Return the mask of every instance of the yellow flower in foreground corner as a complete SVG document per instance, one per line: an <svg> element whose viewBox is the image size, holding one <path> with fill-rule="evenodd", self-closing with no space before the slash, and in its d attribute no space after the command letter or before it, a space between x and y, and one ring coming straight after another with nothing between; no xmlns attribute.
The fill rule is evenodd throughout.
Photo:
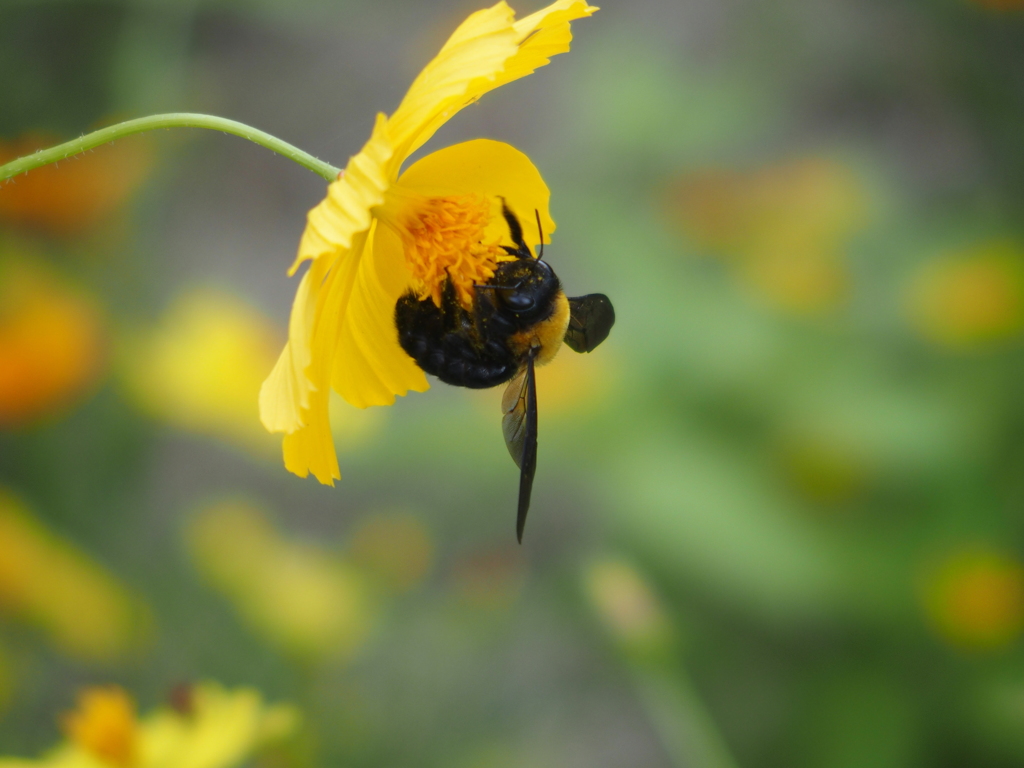
<svg viewBox="0 0 1024 768"><path fill-rule="evenodd" d="M77 710L65 716L63 724L68 740L37 760L0 757L0 768L32 768L46 766L53 768L229 768L240 764L260 748L289 736L297 729L299 719L297 711L289 705L265 705L259 693L250 689L227 690L215 683L203 683L190 688L175 708L161 708L144 718L138 719L134 702L126 692L116 687L89 688L81 693Z"/></svg>
<svg viewBox="0 0 1024 768"><path fill-rule="evenodd" d="M285 433L283 448L286 468L305 478L311 471L323 484L341 478L329 428L328 405L331 388L356 407L393 404L395 396L429 388L424 374L399 345L394 320L395 303L410 287L422 299L431 296L440 304L440 286L447 274L467 309L472 300L472 284L487 281L505 255L502 244L512 245L501 211L502 197L513 211L539 212L545 242L555 226L548 212L549 191L528 157L505 143L479 139L443 149L424 157L399 176L403 162L455 113L494 88L529 74L556 54L569 50L571 20L591 15L596 9L582 0L560 0L518 21L505 1L469 16L417 78L392 116L378 115L370 140L329 187L327 198L310 212L292 274L307 260L311 263L298 288L290 319L289 340L260 394L261 420L269 431ZM525 241L538 244L543 240L533 216L523 216Z"/></svg>

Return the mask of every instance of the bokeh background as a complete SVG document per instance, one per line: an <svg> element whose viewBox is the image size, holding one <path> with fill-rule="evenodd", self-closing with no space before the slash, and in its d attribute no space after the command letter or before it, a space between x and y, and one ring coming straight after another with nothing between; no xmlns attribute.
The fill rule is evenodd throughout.
<svg viewBox="0 0 1024 768"><path fill-rule="evenodd" d="M148 711L191 680L250 686L303 712L299 732L256 765L459 768L1016 766L1024 762L1024 5L1020 0L608 0L598 15L575 23L573 52L461 112L426 149L480 136L508 141L531 155L550 185L557 231L546 255L571 293L607 292L619 317L609 341L589 357L565 351L539 378L541 458L524 545L514 543L517 474L500 437L499 392L470 393L439 385L387 408L358 411L336 401L334 430L344 479L333 489L289 475L257 419L256 394L280 347L296 282L284 275L324 181L257 146L218 133L178 130L131 138L0 186L0 755L37 756L62 738L60 719L83 686L118 683ZM250 123L341 166L475 3L469 0L2 0L0 10L0 156L7 159L118 120L160 111L204 111Z"/></svg>

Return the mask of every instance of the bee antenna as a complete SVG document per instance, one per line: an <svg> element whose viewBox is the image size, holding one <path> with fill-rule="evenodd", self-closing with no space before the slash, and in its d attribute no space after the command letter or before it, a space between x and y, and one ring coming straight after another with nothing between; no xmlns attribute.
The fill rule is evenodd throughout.
<svg viewBox="0 0 1024 768"><path fill-rule="evenodd" d="M538 259L542 259L544 252L544 238L540 215L539 214L539 209L535 209L535 214L538 228L538 232L540 237L539 252Z"/></svg>

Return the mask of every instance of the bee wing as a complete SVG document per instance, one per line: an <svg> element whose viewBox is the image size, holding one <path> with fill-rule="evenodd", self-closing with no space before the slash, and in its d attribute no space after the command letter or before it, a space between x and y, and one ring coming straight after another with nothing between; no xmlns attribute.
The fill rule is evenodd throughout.
<svg viewBox="0 0 1024 768"><path fill-rule="evenodd" d="M503 418L502 428L508 450L521 471L517 518L517 538L521 544L530 501L537 457L537 406L534 359L536 351L531 349L524 368L510 383L506 389L502 401Z"/></svg>
<svg viewBox="0 0 1024 768"><path fill-rule="evenodd" d="M615 321L615 313L609 298L602 294L592 294L569 299L570 317L564 340L569 347L578 353L591 352L607 338Z"/></svg>
<svg viewBox="0 0 1024 768"><path fill-rule="evenodd" d="M525 435L526 395L526 369L524 368L506 387L502 400L502 430L508 450L516 465L521 468Z"/></svg>

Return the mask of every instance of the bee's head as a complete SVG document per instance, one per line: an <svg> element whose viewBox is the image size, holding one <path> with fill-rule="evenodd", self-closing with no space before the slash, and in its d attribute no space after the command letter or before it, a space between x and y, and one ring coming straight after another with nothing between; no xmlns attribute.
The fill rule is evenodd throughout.
<svg viewBox="0 0 1024 768"><path fill-rule="evenodd" d="M540 259L524 258L500 264L493 277L486 285L492 290L496 307L511 314L516 320L517 324L525 326L544 318L551 311L554 301L560 290L560 282L549 265Z"/></svg>

